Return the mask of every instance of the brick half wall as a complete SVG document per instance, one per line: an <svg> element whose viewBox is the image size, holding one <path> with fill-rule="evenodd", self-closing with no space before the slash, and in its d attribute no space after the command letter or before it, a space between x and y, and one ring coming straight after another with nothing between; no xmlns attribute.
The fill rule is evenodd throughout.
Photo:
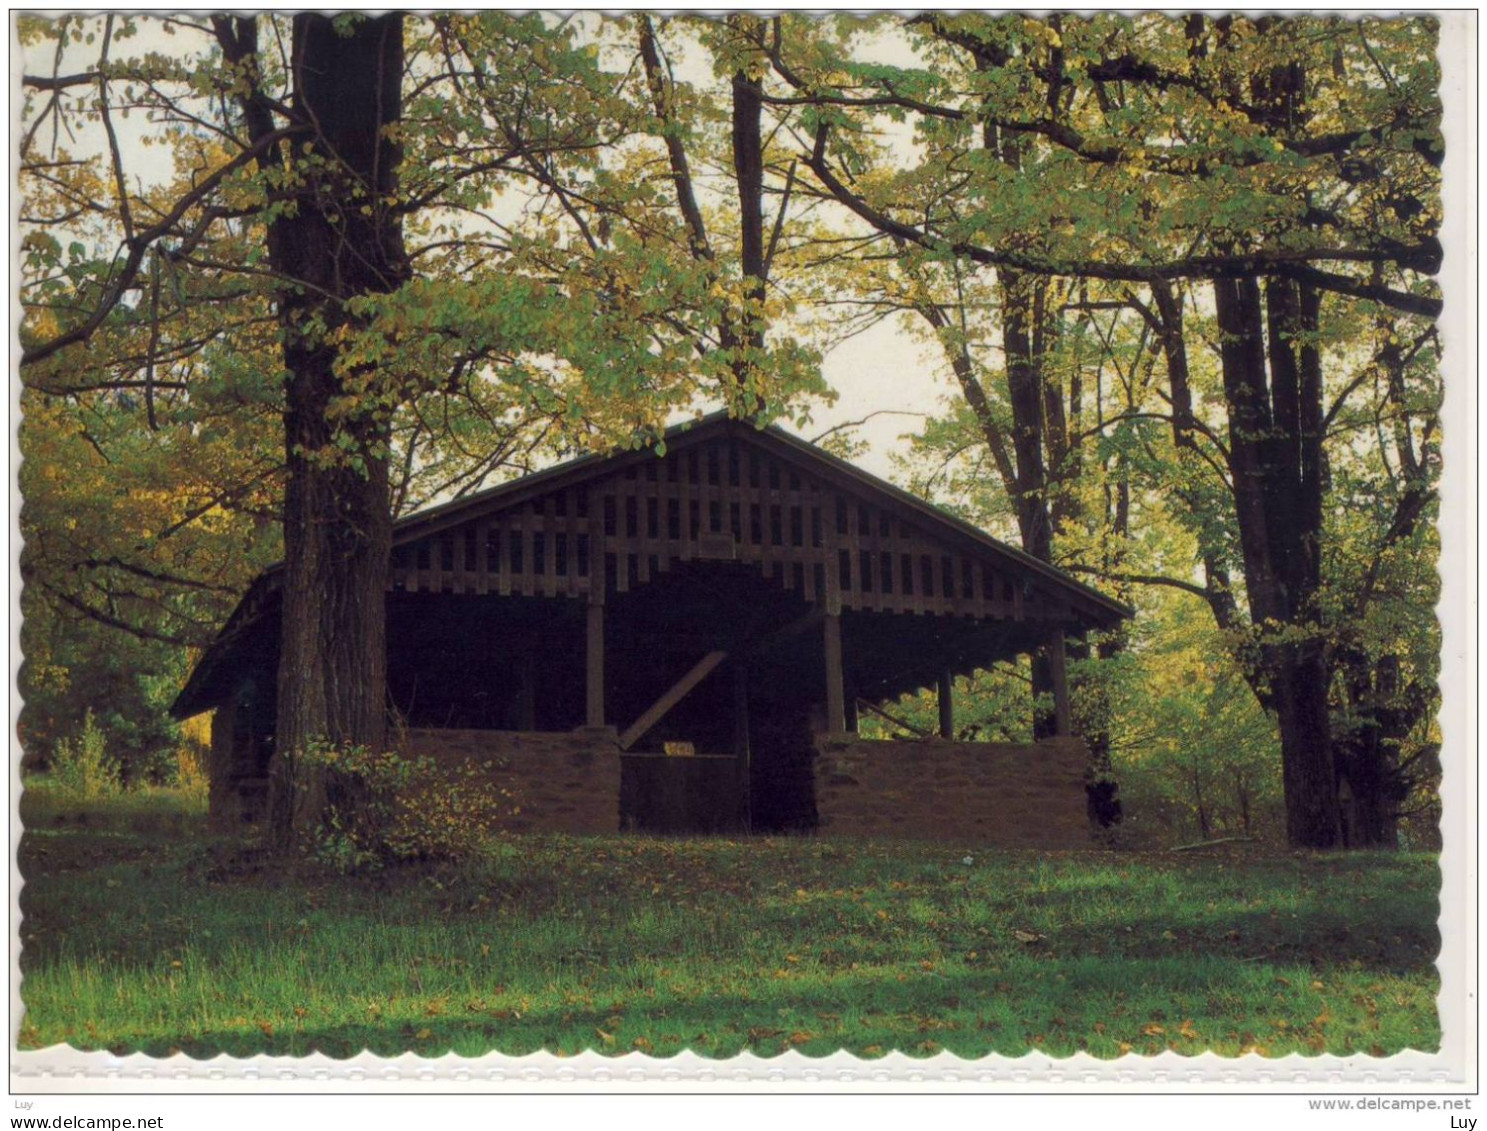
<svg viewBox="0 0 1487 1131"><path fill-rule="evenodd" d="M608 731L580 731L569 733L525 732L453 729L411 729L406 732L406 750L410 755L428 757L441 767L470 762L491 762L495 782L510 792L514 812L498 821L503 830L580 834L611 833L619 830L621 761L617 741Z"/></svg>
<svg viewBox="0 0 1487 1131"><path fill-rule="evenodd" d="M1084 780L1088 753L1080 739L1064 738L1029 744L961 743L933 739L920 741L868 741L850 734L818 737L814 771L819 830L824 835L917 839L1005 847L1073 849L1091 846Z"/></svg>

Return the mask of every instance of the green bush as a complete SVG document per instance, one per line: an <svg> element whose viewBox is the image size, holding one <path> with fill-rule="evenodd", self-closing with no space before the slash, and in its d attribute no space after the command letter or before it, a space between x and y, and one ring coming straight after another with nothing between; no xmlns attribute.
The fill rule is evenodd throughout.
<svg viewBox="0 0 1487 1131"><path fill-rule="evenodd" d="M52 762L52 775L62 792L73 799L90 800L117 794L122 790L119 763L107 753L104 733L95 721L92 710L85 712L82 728L77 735L58 739L54 747Z"/></svg>

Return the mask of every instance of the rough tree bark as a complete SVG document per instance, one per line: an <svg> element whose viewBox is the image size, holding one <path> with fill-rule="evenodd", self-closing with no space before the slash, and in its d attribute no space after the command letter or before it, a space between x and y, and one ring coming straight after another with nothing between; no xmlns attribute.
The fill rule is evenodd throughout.
<svg viewBox="0 0 1487 1131"><path fill-rule="evenodd" d="M271 826L282 844L313 823L347 785L304 770L297 757L312 740L380 747L385 737L385 590L391 535L386 447L388 428L387 410L371 406L333 419L334 401L348 392L345 375L338 373L336 335L352 321L344 302L354 296L395 290L409 275L398 212L392 205L401 151L386 129L400 120L403 61L402 17L394 15L346 21L302 13L293 20L294 111L312 127L311 139L293 150L290 162L293 209L279 215L269 231L270 264L286 281L279 308L287 380L284 422L287 470L283 520L285 553L277 722L271 771Z"/></svg>
<svg viewBox="0 0 1487 1131"><path fill-rule="evenodd" d="M747 281L747 298L752 308L744 313L735 332L733 370L741 401L753 416L765 407L750 385L758 386L753 372L764 349L765 327L762 313L766 287L766 273L763 204L762 91L759 79L742 70L732 75L732 153L739 202L741 270ZM748 17L733 17L747 33L754 21Z"/></svg>
<svg viewBox="0 0 1487 1131"><path fill-rule="evenodd" d="M1319 619L1321 508L1321 360L1305 336L1316 328L1318 294L1287 280L1270 280L1263 301L1258 280L1244 279L1215 283L1224 388L1229 414L1229 458L1251 618L1258 637L1258 666L1279 724L1288 840L1297 847L1330 848L1341 842L1339 800L1327 701L1330 674ZM1268 372L1264 326L1268 314L1270 337Z"/></svg>
<svg viewBox="0 0 1487 1131"><path fill-rule="evenodd" d="M1322 526L1322 375L1320 354L1315 342L1321 298L1313 287L1275 276L1265 281L1248 276L1214 283L1222 375L1229 419L1229 460L1252 625L1258 644L1258 670L1276 716L1280 738L1288 841L1296 847L1331 848L1342 844L1341 811L1328 705L1331 672L1318 607ZM1306 122L1305 76L1299 64L1286 63L1251 78L1251 100L1279 137ZM1256 23L1261 35L1276 32L1281 21L1266 19Z"/></svg>

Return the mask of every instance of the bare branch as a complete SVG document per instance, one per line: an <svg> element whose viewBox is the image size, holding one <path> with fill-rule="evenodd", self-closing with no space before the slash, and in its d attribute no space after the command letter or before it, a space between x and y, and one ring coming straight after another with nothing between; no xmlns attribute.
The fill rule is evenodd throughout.
<svg viewBox="0 0 1487 1131"><path fill-rule="evenodd" d="M914 417L921 419L926 418L928 414L904 410L893 410L884 409L871 412L865 416L855 420L846 421L830 427L810 439L810 444L818 444L826 438L839 432L858 427L877 417L885 415L894 415Z"/></svg>

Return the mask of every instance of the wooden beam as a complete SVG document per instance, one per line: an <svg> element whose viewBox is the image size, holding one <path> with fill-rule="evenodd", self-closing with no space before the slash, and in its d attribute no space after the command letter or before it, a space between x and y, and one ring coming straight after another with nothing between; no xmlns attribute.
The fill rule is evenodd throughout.
<svg viewBox="0 0 1487 1131"><path fill-rule="evenodd" d="M905 731L921 738L929 738L931 733L918 727L877 704L864 699L858 699L858 706L882 718Z"/></svg>
<svg viewBox="0 0 1487 1131"><path fill-rule="evenodd" d="M599 603L590 603L587 607L586 650L586 725L590 727L602 727L604 723L605 706L604 621L604 605Z"/></svg>
<svg viewBox="0 0 1487 1131"><path fill-rule="evenodd" d="M1055 704L1055 733L1059 736L1069 736L1072 732L1072 716L1067 675L1064 631L1060 628L1050 631L1046 639L1045 650L1049 664Z"/></svg>
<svg viewBox="0 0 1487 1131"><path fill-rule="evenodd" d="M940 674L938 681L939 734L944 738L953 739L955 734L954 725L953 690L953 673L947 669Z"/></svg>
<svg viewBox="0 0 1487 1131"><path fill-rule="evenodd" d="M823 618L826 697L826 729L828 733L843 732L846 727L845 718L844 687L840 617L836 615L827 615Z"/></svg>
<svg viewBox="0 0 1487 1131"><path fill-rule="evenodd" d="M719 665L727 655L726 651L712 651L699 661L648 708L619 738L620 750L627 750L657 723L699 683Z"/></svg>

